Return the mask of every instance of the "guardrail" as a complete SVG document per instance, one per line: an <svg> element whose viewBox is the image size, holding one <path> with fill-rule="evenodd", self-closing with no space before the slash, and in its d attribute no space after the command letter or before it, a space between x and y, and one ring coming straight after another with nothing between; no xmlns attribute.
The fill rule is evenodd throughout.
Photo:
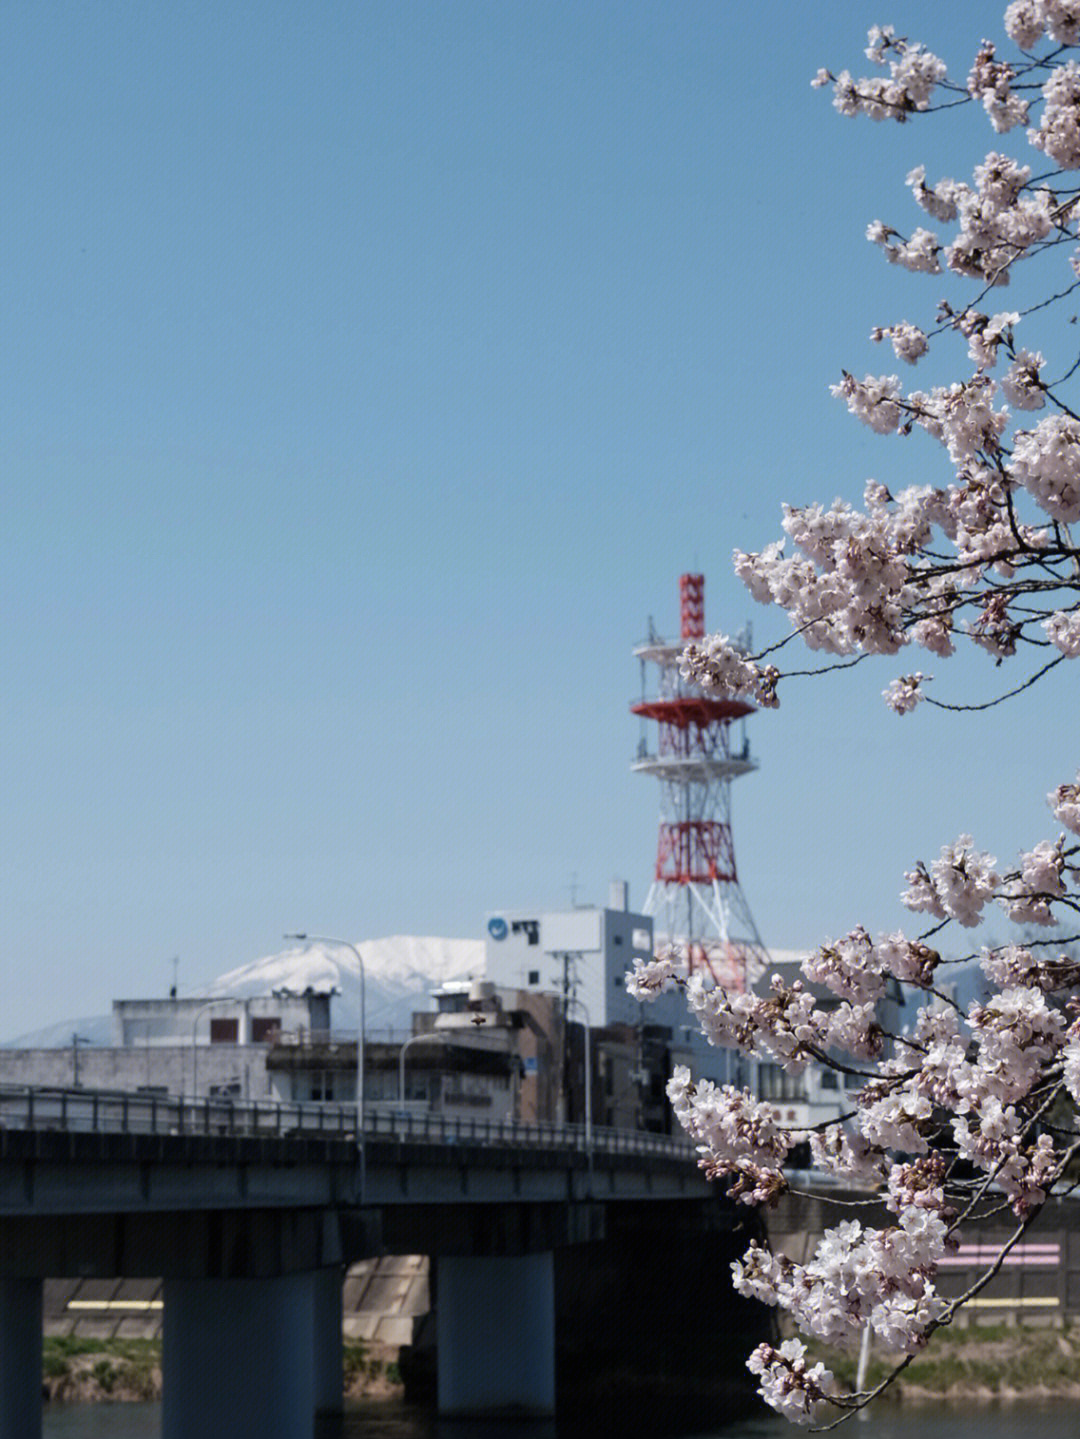
<svg viewBox="0 0 1080 1439"><path fill-rule="evenodd" d="M357 1142L357 1112L354 1104L260 1101L241 1102L217 1098L183 1099L164 1095L0 1085L0 1128L11 1130L149 1134L154 1135L211 1135L295 1138L324 1137ZM692 1160L697 1157L693 1143L684 1137L592 1127L590 1148L585 1126L446 1118L440 1115L374 1111L365 1115L363 1138L448 1144L469 1144L591 1153L653 1155Z"/></svg>

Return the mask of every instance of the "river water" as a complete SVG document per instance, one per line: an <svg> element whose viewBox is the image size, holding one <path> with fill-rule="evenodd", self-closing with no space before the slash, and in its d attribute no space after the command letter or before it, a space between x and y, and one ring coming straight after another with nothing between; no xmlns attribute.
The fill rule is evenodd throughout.
<svg viewBox="0 0 1080 1439"><path fill-rule="evenodd" d="M1030 1434L1042 1439L1075 1439L1080 1429L1080 1401L1049 1400L994 1404L933 1402L906 1405L877 1405L865 1422L855 1418L836 1432L848 1439L972 1439L1011 1439ZM552 1424L464 1423L438 1420L433 1414L392 1401L361 1401L350 1406L340 1426L326 1432L326 1439L579 1439L584 1431ZM161 1404L125 1404L46 1405L44 1439L160 1439ZM775 1416L767 1415L720 1427L691 1439L796 1439L807 1432ZM619 1439L670 1439L655 1429L636 1436L622 1429Z"/></svg>

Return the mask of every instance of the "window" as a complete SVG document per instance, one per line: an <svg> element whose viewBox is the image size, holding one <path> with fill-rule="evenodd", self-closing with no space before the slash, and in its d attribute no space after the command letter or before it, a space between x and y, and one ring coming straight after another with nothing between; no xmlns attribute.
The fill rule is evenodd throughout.
<svg viewBox="0 0 1080 1439"><path fill-rule="evenodd" d="M536 970L530 970L528 973L528 984L531 986L539 985L540 981L540 971Z"/></svg>
<svg viewBox="0 0 1080 1439"><path fill-rule="evenodd" d="M801 1077L790 1074L779 1065L771 1063L760 1063L758 1067L760 1098L772 1101L798 1101L806 1099Z"/></svg>
<svg viewBox="0 0 1080 1439"><path fill-rule="evenodd" d="M237 1043L239 1023L237 1018L211 1017L210 1022L210 1043Z"/></svg>
<svg viewBox="0 0 1080 1439"><path fill-rule="evenodd" d="M251 1039L253 1043L275 1043L280 1036L281 1028L280 1016L260 1016L252 1018L251 1027Z"/></svg>
<svg viewBox="0 0 1080 1439"><path fill-rule="evenodd" d="M821 1090L836 1090L839 1088L837 1072L827 1069L821 1073L819 1082Z"/></svg>

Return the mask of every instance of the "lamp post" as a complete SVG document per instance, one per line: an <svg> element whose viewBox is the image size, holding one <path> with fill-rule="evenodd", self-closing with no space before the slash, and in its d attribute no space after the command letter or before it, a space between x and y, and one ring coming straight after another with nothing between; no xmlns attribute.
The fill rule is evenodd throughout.
<svg viewBox="0 0 1080 1439"><path fill-rule="evenodd" d="M424 1041L430 1041L448 1043L447 1037L433 1031L412 1036L401 1045L399 1056L399 1084L398 1088L399 1110L404 1114L405 1092L405 1054L411 1045Z"/></svg>
<svg viewBox="0 0 1080 1439"><path fill-rule="evenodd" d="M364 1102L365 1036L365 991L366 979L364 965L359 949L353 943L338 938L297 933L287 934L283 938L313 944L318 943L334 945L349 949L356 958L360 978L356 1089L357 1135L360 1172L360 1199L362 1204L365 1195L366 1165L364 1128L365 1117Z"/></svg>
<svg viewBox="0 0 1080 1439"><path fill-rule="evenodd" d="M223 1004L234 1004L238 1003L246 1007L247 1001L242 999L238 1000L235 996L222 996L206 1001L195 1013L192 1024L192 1100L197 1099L197 1030L199 1021L203 1014L213 1007Z"/></svg>
<svg viewBox="0 0 1080 1439"><path fill-rule="evenodd" d="M72 1048L72 1087L76 1089L80 1088L79 1069L79 1044L88 1045L93 1044L92 1040L73 1031L71 1038Z"/></svg>

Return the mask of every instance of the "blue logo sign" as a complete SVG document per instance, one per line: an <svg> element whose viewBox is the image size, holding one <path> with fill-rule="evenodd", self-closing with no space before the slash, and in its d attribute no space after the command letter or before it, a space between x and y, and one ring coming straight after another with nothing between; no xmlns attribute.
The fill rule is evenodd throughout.
<svg viewBox="0 0 1080 1439"><path fill-rule="evenodd" d="M507 937L508 931L508 926L506 920L498 915L489 919L487 927L491 938L497 941L502 941Z"/></svg>

